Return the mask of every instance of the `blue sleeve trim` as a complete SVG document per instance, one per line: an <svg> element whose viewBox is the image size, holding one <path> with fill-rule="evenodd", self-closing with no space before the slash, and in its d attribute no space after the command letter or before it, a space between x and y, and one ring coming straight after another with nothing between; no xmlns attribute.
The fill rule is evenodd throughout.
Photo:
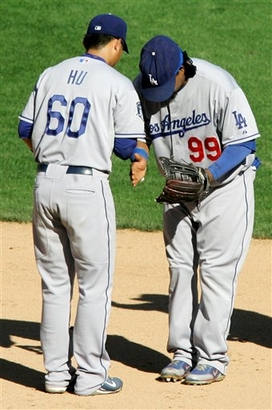
<svg viewBox="0 0 272 410"><path fill-rule="evenodd" d="M21 120L19 122L18 129L18 133L20 138L25 139L31 138L32 131L33 125L32 123Z"/></svg>
<svg viewBox="0 0 272 410"><path fill-rule="evenodd" d="M257 156L254 160L253 165L252 163L252 167L256 169L256 170L260 167L262 163L258 157Z"/></svg>
<svg viewBox="0 0 272 410"><path fill-rule="evenodd" d="M244 159L250 154L256 151L256 140L251 140L244 143L232 145L228 145L223 151L219 159L212 164L208 168L212 174L214 179L216 180L220 178L225 174L243 162Z"/></svg>
<svg viewBox="0 0 272 410"><path fill-rule="evenodd" d="M129 159L132 154L133 151L137 144L137 140L136 139L122 138L115 138L114 143L114 147L113 151L116 156L124 160Z"/></svg>
<svg viewBox="0 0 272 410"><path fill-rule="evenodd" d="M232 147L245 147L251 149L252 151L256 151L256 141L255 139L253 140L248 141L238 144L229 145L227 148L231 146Z"/></svg>

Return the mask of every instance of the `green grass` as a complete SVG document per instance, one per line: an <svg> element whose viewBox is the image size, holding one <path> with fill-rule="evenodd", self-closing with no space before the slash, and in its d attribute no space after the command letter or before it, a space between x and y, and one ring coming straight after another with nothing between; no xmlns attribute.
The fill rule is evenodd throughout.
<svg viewBox="0 0 272 410"><path fill-rule="evenodd" d="M272 135L271 114L271 48L271 1L205 0L198 1L170 0L115 0L96 1L30 0L2 0L0 7L1 39L0 49L1 55L0 80L1 90L0 110L1 132L0 172L1 178L0 220L26 222L31 221L32 207L32 187L35 174L35 165L31 154L26 147L17 137L18 116L23 108L39 74L47 67L64 59L83 52L82 39L90 19L97 14L110 12L124 18L128 24L128 43L130 54L124 55L116 68L132 79L137 75L140 49L153 35L164 34L170 36L193 57L203 58L218 64L232 73L245 92L254 112L262 137L257 141L258 155L262 161L255 183L256 211L254 237L261 238L272 238L271 219L271 139ZM151 155L147 177L144 183L132 188L129 179L129 162L124 162L113 156L113 172L111 176L111 182L116 205L118 227L146 230L160 230L162 222L162 207L154 202L163 185L163 178L158 175L153 155Z"/></svg>

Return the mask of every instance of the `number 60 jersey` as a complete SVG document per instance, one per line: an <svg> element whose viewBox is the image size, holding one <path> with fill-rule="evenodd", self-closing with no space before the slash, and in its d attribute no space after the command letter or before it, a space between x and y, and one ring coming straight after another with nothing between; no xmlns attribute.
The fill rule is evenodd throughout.
<svg viewBox="0 0 272 410"><path fill-rule="evenodd" d="M144 100L141 101L147 125L148 137L152 143L157 158L161 156L169 157L172 152L176 161L185 161L206 168L219 158L223 149L227 146L233 144L238 144L255 139L260 136L254 116L245 95L233 77L223 69L213 64L203 60L193 58L193 62L197 69L196 75L180 90L172 96L171 100L161 103L156 103ZM253 163L255 157L253 153L241 167L240 171ZM141 94L141 73L134 82L136 90Z"/></svg>
<svg viewBox="0 0 272 410"><path fill-rule="evenodd" d="M33 126L31 138L35 160L39 163L53 163L63 165L87 166L110 173L112 165L110 160L114 145L114 138L145 138L143 121L139 98L131 81L105 62L102 58L89 54L68 59L55 66L48 68L41 74L25 108L19 118Z"/></svg>

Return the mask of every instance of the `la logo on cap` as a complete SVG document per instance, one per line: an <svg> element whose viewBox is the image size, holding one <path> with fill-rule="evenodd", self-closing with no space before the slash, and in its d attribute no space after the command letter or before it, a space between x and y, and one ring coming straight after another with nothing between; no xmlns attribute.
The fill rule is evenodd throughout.
<svg viewBox="0 0 272 410"><path fill-rule="evenodd" d="M158 81L154 78L153 78L152 74L149 74L149 81L151 85L158 85Z"/></svg>

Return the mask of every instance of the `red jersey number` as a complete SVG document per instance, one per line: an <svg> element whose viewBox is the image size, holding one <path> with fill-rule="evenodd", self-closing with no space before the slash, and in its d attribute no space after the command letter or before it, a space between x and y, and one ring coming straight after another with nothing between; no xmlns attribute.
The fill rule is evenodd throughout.
<svg viewBox="0 0 272 410"><path fill-rule="evenodd" d="M193 162L202 162L206 154L206 156L209 160L214 161L218 159L220 157L221 153L221 149L218 141L214 136L210 137L208 137L203 141L199 139L193 136L189 138L188 142L188 146L190 153L191 151L190 158Z"/></svg>

